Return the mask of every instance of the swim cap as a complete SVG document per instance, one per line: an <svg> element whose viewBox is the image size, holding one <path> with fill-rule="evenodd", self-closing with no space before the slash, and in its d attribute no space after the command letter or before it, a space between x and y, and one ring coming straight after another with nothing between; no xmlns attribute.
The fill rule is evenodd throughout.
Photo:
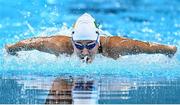
<svg viewBox="0 0 180 105"><path fill-rule="evenodd" d="M72 32L72 36L73 40L96 40L98 37L98 43L99 41L99 34L98 29L95 23L95 20L90 14L86 13L84 14L78 18L73 28Z"/></svg>

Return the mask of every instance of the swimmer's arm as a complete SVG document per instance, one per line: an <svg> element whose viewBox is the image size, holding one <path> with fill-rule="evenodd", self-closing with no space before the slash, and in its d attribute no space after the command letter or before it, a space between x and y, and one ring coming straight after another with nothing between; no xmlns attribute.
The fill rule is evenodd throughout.
<svg viewBox="0 0 180 105"><path fill-rule="evenodd" d="M69 40L69 37L63 36L53 36L51 37L42 37L34 38L23 40L17 43L10 45L6 45L6 50L9 54L13 55L17 55L17 52L21 51L36 50L49 53L54 54L57 56L61 53L67 53L71 54L72 52L71 44Z"/></svg>
<svg viewBox="0 0 180 105"><path fill-rule="evenodd" d="M109 40L109 45L111 46L107 46L113 50L108 52L110 52L110 56L112 56L116 58L120 57L118 56L120 55L137 54L143 53L152 54L158 53L166 55L169 57L171 57L176 53L177 49L177 47L168 45L164 45L155 43L152 43L146 42L135 40L124 38L118 37L114 36L116 37L111 37Z"/></svg>

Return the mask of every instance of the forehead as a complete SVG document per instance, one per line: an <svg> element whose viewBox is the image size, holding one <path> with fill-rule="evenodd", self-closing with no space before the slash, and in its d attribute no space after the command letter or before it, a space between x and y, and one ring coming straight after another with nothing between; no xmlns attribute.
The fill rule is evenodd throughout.
<svg viewBox="0 0 180 105"><path fill-rule="evenodd" d="M94 40L74 40L74 42L83 44L87 43L91 43L96 41Z"/></svg>

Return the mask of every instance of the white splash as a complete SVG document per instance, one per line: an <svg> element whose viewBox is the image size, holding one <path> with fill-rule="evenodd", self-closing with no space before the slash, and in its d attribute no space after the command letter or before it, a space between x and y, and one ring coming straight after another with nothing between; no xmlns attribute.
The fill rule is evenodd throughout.
<svg viewBox="0 0 180 105"><path fill-rule="evenodd" d="M96 56L94 61L90 64L83 63L78 59L76 55L69 56L65 55L61 55L57 57L51 54L46 53L37 51L36 50L30 51L24 51L18 52L18 56L12 56L7 54L4 49L2 56L2 61L0 69L4 71L4 70L9 71L20 71L24 72L27 71L31 73L46 73L49 75L68 73L69 74L89 74L94 75L92 74L106 75L111 74L115 75L133 77L146 77L150 76L151 77L158 76L173 77L180 76L180 63L177 56L178 56L179 52L173 58L169 58L165 56L160 54L156 54L148 55L149 54L133 55L123 56L116 60L99 55ZM37 36L41 36L45 35L49 36L54 35L70 35L69 33L71 32L71 28L67 28L66 24L65 24L60 28L48 28L44 31L39 33Z"/></svg>

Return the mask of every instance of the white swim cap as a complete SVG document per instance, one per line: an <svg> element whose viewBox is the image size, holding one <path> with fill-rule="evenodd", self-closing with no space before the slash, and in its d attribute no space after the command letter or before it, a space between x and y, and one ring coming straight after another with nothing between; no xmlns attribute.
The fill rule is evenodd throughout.
<svg viewBox="0 0 180 105"><path fill-rule="evenodd" d="M98 37L98 41L99 43L99 39L98 36L99 38L99 34L98 30L99 31L95 23L95 20L90 14L86 13L84 14L78 18L73 28L72 32L72 36L73 40L96 40Z"/></svg>

